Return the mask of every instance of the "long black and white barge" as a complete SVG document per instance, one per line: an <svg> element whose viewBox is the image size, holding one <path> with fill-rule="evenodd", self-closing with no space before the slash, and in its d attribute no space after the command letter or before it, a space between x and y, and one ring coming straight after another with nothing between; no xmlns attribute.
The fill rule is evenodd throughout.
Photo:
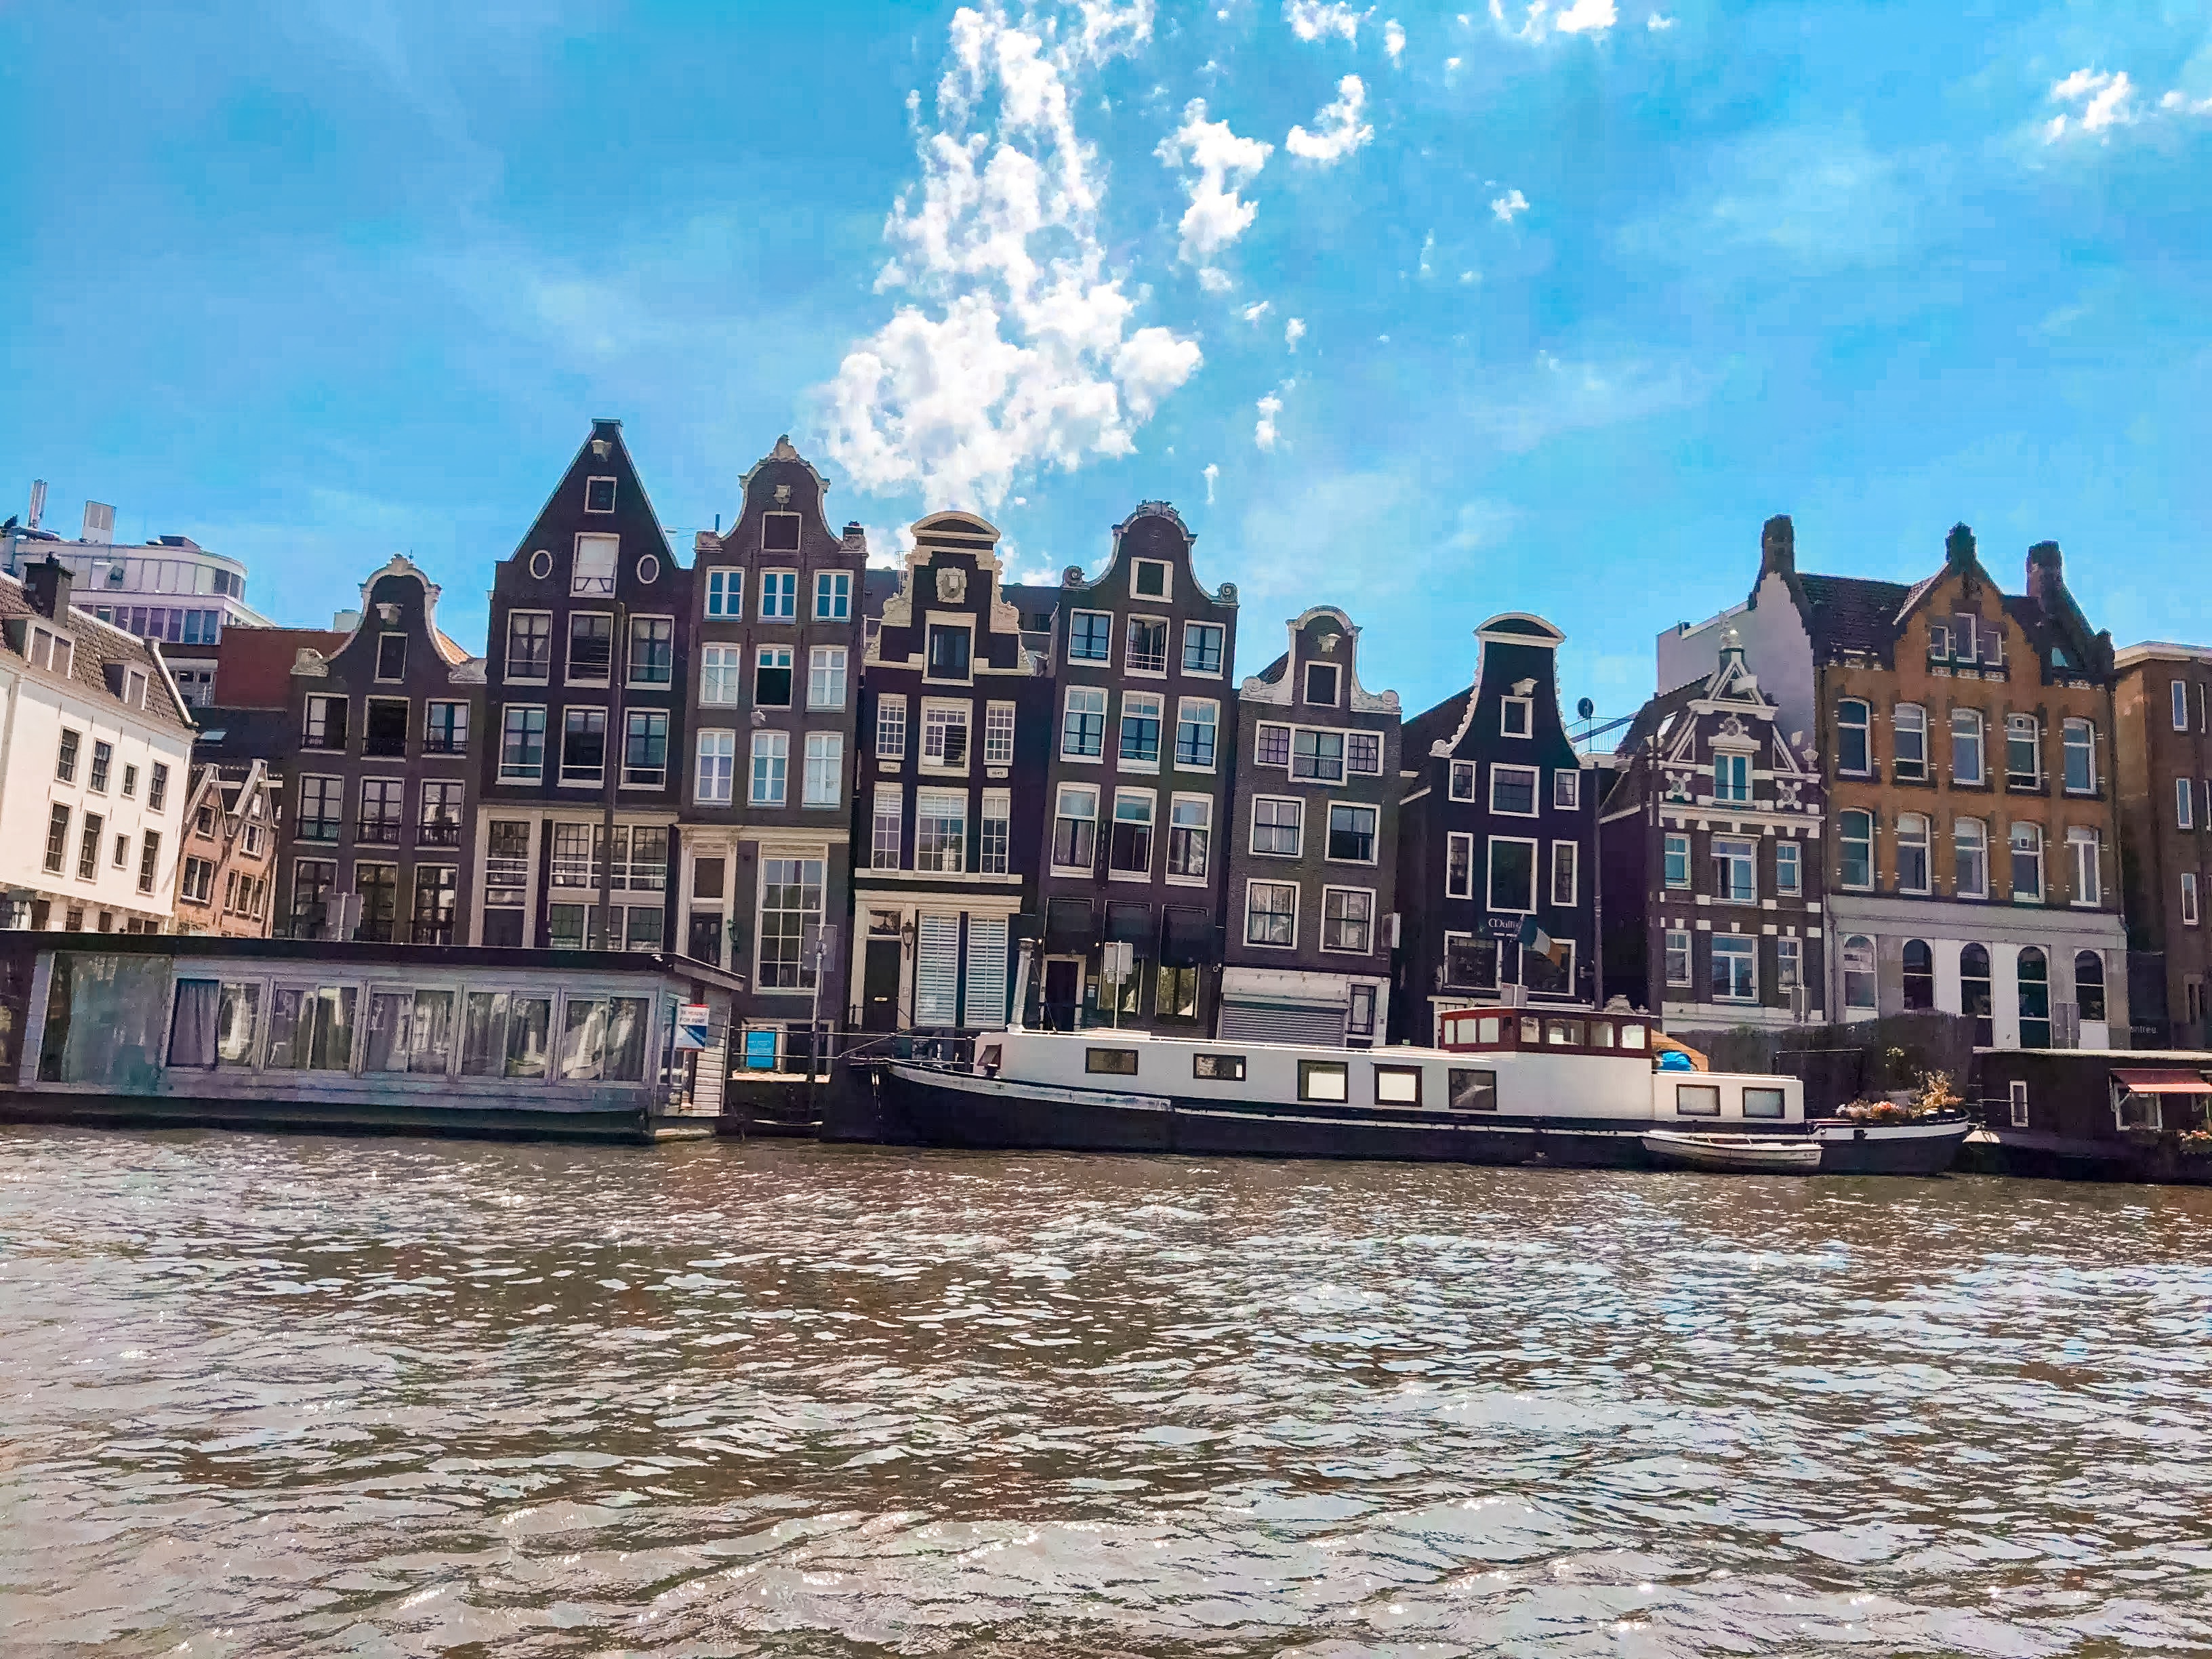
<svg viewBox="0 0 2212 1659"><path fill-rule="evenodd" d="M1440 1046L1353 1049L1208 1040L1094 1029L1073 1034L1012 1030L980 1039L972 1065L892 1064L880 1085L890 1112L923 1143L945 1146L1400 1160L1575 1167L1681 1167L1802 1173L1935 1175L1947 1170L1972 1125L1961 1114L1881 1124L1805 1117L1802 1082L1794 1077L1661 1068L1653 1021L1637 1014L1475 1008L1443 1014Z"/></svg>

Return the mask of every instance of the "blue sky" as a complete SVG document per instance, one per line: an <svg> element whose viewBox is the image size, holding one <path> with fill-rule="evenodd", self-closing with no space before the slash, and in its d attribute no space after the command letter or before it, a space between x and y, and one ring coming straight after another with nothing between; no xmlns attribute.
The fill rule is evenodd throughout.
<svg viewBox="0 0 2212 1659"><path fill-rule="evenodd" d="M2212 384L2212 15L2204 5L1720 4L1462 0L1466 10L1257 0L1188 7L1088 0L1032 11L821 1L804 8L227 0L193 9L0 4L14 105L0 204L15 236L0 276L8 512L47 477L50 524L71 531L87 496L118 504L118 537L180 531L252 563L250 597L283 621L318 622L392 550L410 550L445 586L447 627L478 641L488 584L596 415L621 417L661 518L681 539L734 507L738 477L786 429L832 478L831 516L861 520L885 558L902 522L954 503L988 512L1025 577L1102 557L1110 526L1142 498L1172 499L1198 532L1201 575L1241 585L1247 672L1274 653L1283 618L1331 601L1363 625L1367 678L1421 709L1468 678L1475 624L1498 610L1536 610L1568 631L1564 690L1625 713L1649 690L1652 634L1743 596L1766 514L1793 513L1806 568L1914 579L1963 518L2008 586L2031 542L2057 538L2091 617L2117 636L2210 640L2206 388Z"/></svg>

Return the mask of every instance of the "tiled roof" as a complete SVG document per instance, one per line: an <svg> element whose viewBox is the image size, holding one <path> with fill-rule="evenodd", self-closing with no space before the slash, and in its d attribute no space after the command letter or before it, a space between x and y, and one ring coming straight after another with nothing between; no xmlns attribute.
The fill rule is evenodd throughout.
<svg viewBox="0 0 2212 1659"><path fill-rule="evenodd" d="M1431 748L1437 741L1449 738L1457 731L1467 711L1468 700L1474 694L1472 684L1403 724L1402 752L1408 765L1424 764L1429 757Z"/></svg>
<svg viewBox="0 0 2212 1659"><path fill-rule="evenodd" d="M224 629L218 647L213 702L224 709L282 709L287 706L291 689L291 672L300 649L307 647L327 656L347 641L349 633L331 630L283 628L247 628L234 626Z"/></svg>
<svg viewBox="0 0 2212 1659"><path fill-rule="evenodd" d="M1799 577L1808 610L1807 623L1817 655L1838 651L1856 651L1879 654L1888 650L1894 640L1896 619L1914 591L1909 585L1871 579L1805 574Z"/></svg>
<svg viewBox="0 0 2212 1659"><path fill-rule="evenodd" d="M0 572L0 618L34 618L68 635L75 642L71 656L70 682L84 694L120 702L109 681L107 668L117 664L142 671L148 676L144 715L155 722L188 730L191 724L155 646L100 621L88 611L70 605L63 619L50 622L31 603L21 580Z"/></svg>

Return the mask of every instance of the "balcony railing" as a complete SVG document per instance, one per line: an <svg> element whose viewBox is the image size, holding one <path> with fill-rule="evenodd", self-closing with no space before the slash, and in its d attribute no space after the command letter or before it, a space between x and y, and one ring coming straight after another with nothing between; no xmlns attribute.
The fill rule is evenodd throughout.
<svg viewBox="0 0 2212 1659"><path fill-rule="evenodd" d="M521 889L527 885L528 860L526 855L495 855L487 857L485 881L488 888L504 889Z"/></svg>
<svg viewBox="0 0 2212 1659"><path fill-rule="evenodd" d="M299 820L298 839L317 842L337 842L340 838L341 821L334 817L303 817Z"/></svg>
<svg viewBox="0 0 2212 1659"><path fill-rule="evenodd" d="M457 820L446 820L426 823L418 826L416 840L420 847L454 847L459 844L461 826Z"/></svg>
<svg viewBox="0 0 2212 1659"><path fill-rule="evenodd" d="M397 818L363 818L357 823L356 838L357 842L363 844L397 845L401 839L401 823Z"/></svg>

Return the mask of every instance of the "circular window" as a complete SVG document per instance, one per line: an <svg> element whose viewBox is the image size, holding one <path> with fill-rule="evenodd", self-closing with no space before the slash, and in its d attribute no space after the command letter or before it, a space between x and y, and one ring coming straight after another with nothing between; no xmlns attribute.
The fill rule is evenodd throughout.
<svg viewBox="0 0 2212 1659"><path fill-rule="evenodd" d="M532 553L529 564L529 571L533 577L542 579L552 574L553 559L550 550L540 549Z"/></svg>
<svg viewBox="0 0 2212 1659"><path fill-rule="evenodd" d="M660 572L659 562L655 556L647 555L640 558L636 567L636 574L641 584L650 585L656 581Z"/></svg>

